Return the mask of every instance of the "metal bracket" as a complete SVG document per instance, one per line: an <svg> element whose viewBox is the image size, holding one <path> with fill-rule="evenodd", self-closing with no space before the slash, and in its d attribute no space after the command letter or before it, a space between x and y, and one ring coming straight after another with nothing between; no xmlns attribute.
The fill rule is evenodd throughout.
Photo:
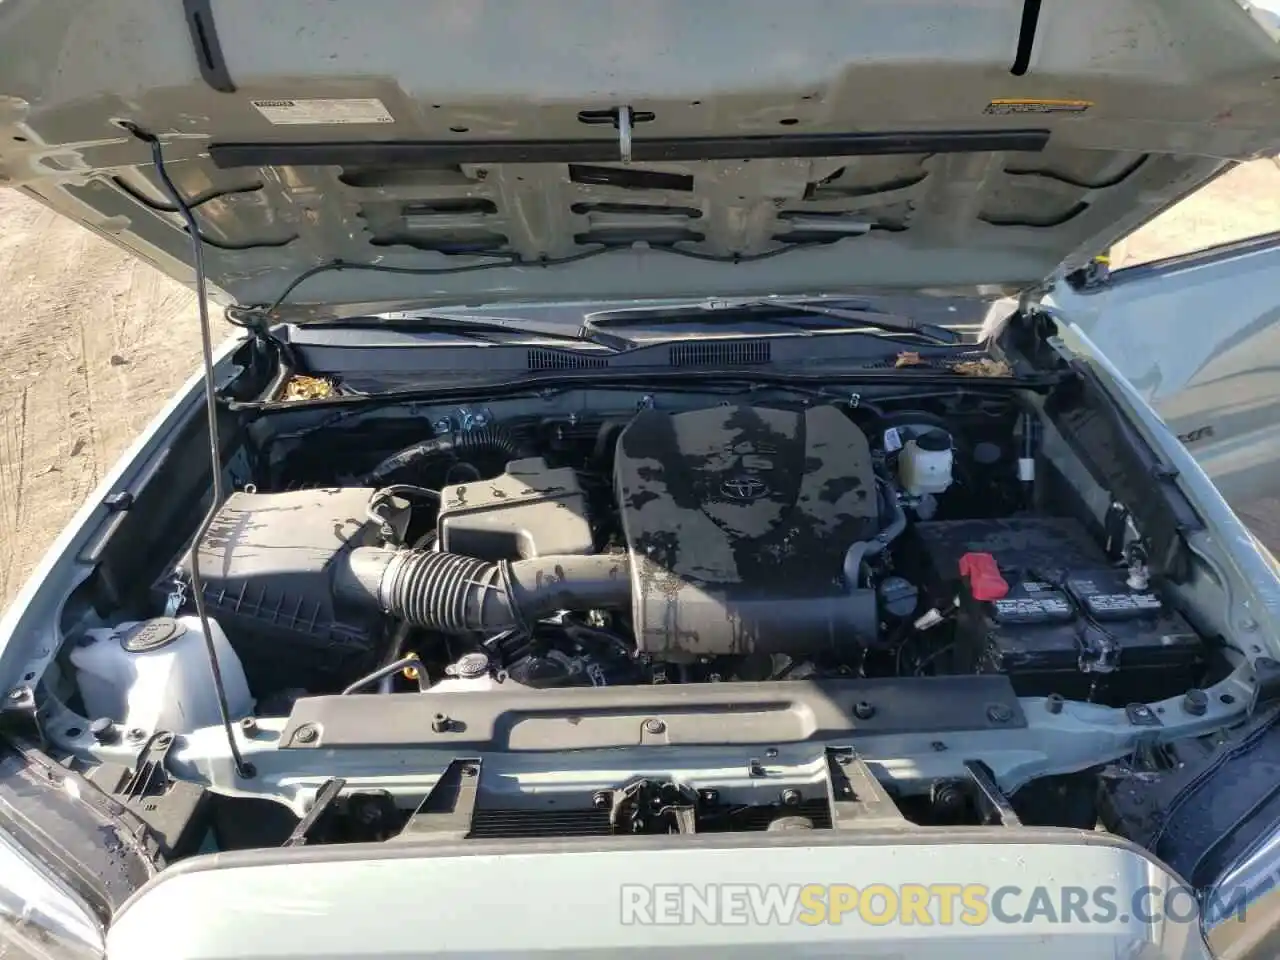
<svg viewBox="0 0 1280 960"><path fill-rule="evenodd" d="M973 799L984 824L989 825L999 824L1008 827L1021 826L1021 822L1009 801L997 785L989 768L980 761L968 760L963 763L970 776Z"/></svg>
<svg viewBox="0 0 1280 960"><path fill-rule="evenodd" d="M906 826L907 822L898 807L864 762L858 758L852 746L826 748L827 782L827 795L830 808L831 825L833 829L848 829L892 825Z"/></svg>
<svg viewBox="0 0 1280 960"><path fill-rule="evenodd" d="M642 833L653 832L655 827L660 830L666 825L674 826L676 833L688 835L696 833L696 818L697 794L689 787L672 782L640 778L613 792L611 799L610 822L616 833Z"/></svg>
<svg viewBox="0 0 1280 960"><path fill-rule="evenodd" d="M0 726L19 735L28 737L35 742L44 745L46 741L36 703L35 689L31 685L23 684L4 693L0 705Z"/></svg>
<svg viewBox="0 0 1280 960"><path fill-rule="evenodd" d="M636 111L631 107L626 105L603 109L579 110L578 117L579 122L591 125L611 124L618 131L618 146L619 158L623 164L631 164L633 157L633 132L636 124L650 122L655 119L655 113L646 110Z"/></svg>
<svg viewBox="0 0 1280 960"><path fill-rule="evenodd" d="M1134 726L1159 727L1163 726L1162 722L1153 710L1148 705L1141 703L1132 703L1125 706L1125 712L1129 723Z"/></svg>
<svg viewBox="0 0 1280 960"><path fill-rule="evenodd" d="M285 847L305 846L319 830L327 825L336 808L336 800L347 782L342 778L331 778L322 785L311 808L294 829L284 844Z"/></svg>
<svg viewBox="0 0 1280 960"><path fill-rule="evenodd" d="M486 407L476 408L461 405L455 412L457 427L462 432L467 433L484 428L495 420L490 409Z"/></svg>
<svg viewBox="0 0 1280 960"><path fill-rule="evenodd" d="M127 490L112 493L106 496L102 502L103 507L110 513L126 512L130 510L134 504L134 496L132 492Z"/></svg>
<svg viewBox="0 0 1280 960"><path fill-rule="evenodd" d="M479 789L482 762L479 758L461 759L454 758L450 763L395 840L431 840L448 841L465 839L471 832Z"/></svg>

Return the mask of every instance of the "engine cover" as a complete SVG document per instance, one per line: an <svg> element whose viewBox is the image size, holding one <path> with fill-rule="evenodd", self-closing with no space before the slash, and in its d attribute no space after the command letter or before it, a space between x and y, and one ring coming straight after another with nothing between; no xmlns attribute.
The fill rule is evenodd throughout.
<svg viewBox="0 0 1280 960"><path fill-rule="evenodd" d="M634 631L639 650L666 659L768 652L813 653L870 638L876 627L874 591L849 589L842 579L843 557L852 542L874 538L878 531L878 501L868 442L864 434L835 407L825 406L797 412L762 407L723 406L675 414L642 410L621 433L616 456L615 485L631 561Z"/></svg>

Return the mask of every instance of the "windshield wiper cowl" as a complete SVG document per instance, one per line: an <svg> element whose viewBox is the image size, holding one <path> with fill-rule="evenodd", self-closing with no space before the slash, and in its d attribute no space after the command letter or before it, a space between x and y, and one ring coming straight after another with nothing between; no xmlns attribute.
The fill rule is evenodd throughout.
<svg viewBox="0 0 1280 960"><path fill-rule="evenodd" d="M961 343L963 338L957 332L938 325L868 309L843 307L807 299L767 299L741 302L731 305L738 308L772 307L844 320L864 326L882 330L916 335L940 344L953 345ZM708 301L707 310L727 309L716 301Z"/></svg>
<svg viewBox="0 0 1280 960"><path fill-rule="evenodd" d="M869 309L840 306L820 298L768 298L736 300L711 299L684 304L671 304L637 307L586 316L581 329L584 338L620 349L626 349L634 345L630 340L603 333L603 327L644 327L674 322L726 325L756 322L796 329L808 333L813 333L816 325L785 314L798 313L827 317L843 323L826 326L846 333L866 328L918 337L936 344L949 346L963 343L960 333L946 327ZM762 309L778 315L762 315Z"/></svg>

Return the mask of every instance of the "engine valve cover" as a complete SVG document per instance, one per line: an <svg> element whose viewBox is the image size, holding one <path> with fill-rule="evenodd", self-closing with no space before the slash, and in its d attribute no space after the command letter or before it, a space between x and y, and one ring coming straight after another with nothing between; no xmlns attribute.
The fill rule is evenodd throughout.
<svg viewBox="0 0 1280 960"><path fill-rule="evenodd" d="M842 578L843 556L852 542L874 538L878 531L878 501L868 442L864 434L835 407L825 406L798 412L761 407L725 406L674 414L653 410L639 412L618 440L615 483L631 561L634 629L639 650L666 659L760 652L813 653L871 637L876 622L873 590L849 590Z"/></svg>

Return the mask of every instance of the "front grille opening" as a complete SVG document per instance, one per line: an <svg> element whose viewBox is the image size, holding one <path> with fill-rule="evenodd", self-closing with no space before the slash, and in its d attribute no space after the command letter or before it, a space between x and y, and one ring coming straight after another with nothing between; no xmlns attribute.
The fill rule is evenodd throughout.
<svg viewBox="0 0 1280 960"><path fill-rule="evenodd" d="M467 839L512 839L566 837L608 836L614 834L608 809L545 810L477 808ZM744 806L725 805L701 811L698 820L697 833L744 832L766 831L775 820L782 818L801 818L810 822L813 829L831 829L830 804L823 798L816 798L791 806L770 805Z"/></svg>

